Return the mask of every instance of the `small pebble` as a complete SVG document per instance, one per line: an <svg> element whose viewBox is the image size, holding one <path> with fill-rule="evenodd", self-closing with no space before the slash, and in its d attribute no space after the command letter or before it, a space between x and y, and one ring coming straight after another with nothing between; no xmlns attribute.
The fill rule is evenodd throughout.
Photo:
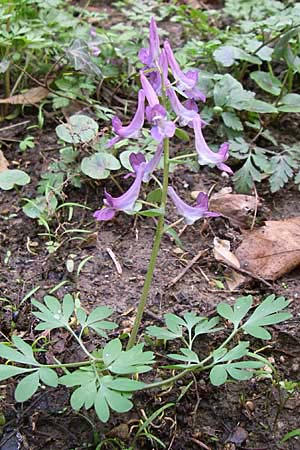
<svg viewBox="0 0 300 450"><path fill-rule="evenodd" d="M255 410L255 406L253 402L251 401L247 401L245 405L247 409L251 412L253 412Z"/></svg>

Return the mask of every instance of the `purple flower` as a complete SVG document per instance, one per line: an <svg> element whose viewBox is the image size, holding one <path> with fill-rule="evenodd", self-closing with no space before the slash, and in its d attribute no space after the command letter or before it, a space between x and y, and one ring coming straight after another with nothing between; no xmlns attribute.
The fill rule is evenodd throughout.
<svg viewBox="0 0 300 450"><path fill-rule="evenodd" d="M133 213L135 203L139 196L142 181L144 174L145 167L145 163L141 163L137 168L136 174L136 178L131 186L124 194L119 197L113 197L105 191L104 207L100 210L95 211L93 216L96 220L103 221L107 221L112 219L115 215L117 211L123 211L129 213Z"/></svg>
<svg viewBox="0 0 300 450"><path fill-rule="evenodd" d="M170 88L171 89L167 89L167 94L169 98L173 111L175 112L179 119L179 125L184 126L188 125L189 127L193 127L193 119L198 115L197 113L198 109L197 105L193 103L189 103L186 105L191 106L193 108L189 108L183 105L179 100L174 90ZM194 108L196 105L196 111Z"/></svg>
<svg viewBox="0 0 300 450"><path fill-rule="evenodd" d="M177 194L173 188L169 186L168 189L168 194L175 206L179 214L184 217L185 221L188 225L192 225L196 221L201 218L206 217L217 217L221 215L214 212L208 212L208 197L206 193L200 192L197 198L196 202L196 206L191 206L184 202Z"/></svg>
<svg viewBox="0 0 300 450"><path fill-rule="evenodd" d="M106 147L110 147L114 145L121 140L127 138L135 138L138 136L139 132L143 126L144 122L145 100L145 94L143 90L140 90L138 96L138 107L136 112L130 124L126 126L123 126L121 121L117 116L113 117L112 121L113 131L118 135L107 142Z"/></svg>
<svg viewBox="0 0 300 450"><path fill-rule="evenodd" d="M99 55L101 52L100 48L95 45L90 45L92 46L89 46L91 52L93 56L99 56Z"/></svg>
<svg viewBox="0 0 300 450"><path fill-rule="evenodd" d="M229 143L223 143L220 147L218 152L213 152L208 146L204 138L202 132L200 115L193 119L193 124L195 135L195 144L196 150L198 154L198 161L200 165L204 165L209 164L216 165L220 170L233 174L231 168L223 163L228 159L229 155Z"/></svg>
<svg viewBox="0 0 300 450"><path fill-rule="evenodd" d="M101 51L98 45L101 43L101 40L97 34L96 29L93 27L91 27L89 31L89 32L91 38L88 42L88 46L90 51L93 56L98 56L101 52Z"/></svg>
<svg viewBox="0 0 300 450"><path fill-rule="evenodd" d="M194 71L190 70L185 73L181 70L175 58L172 50L168 41L164 42L164 47L170 67L174 77L177 82L178 88L187 95L187 97L191 98L195 100L200 100L204 102L206 101L206 97L197 86L198 79L198 75L199 75L198 71Z"/></svg>
<svg viewBox="0 0 300 450"><path fill-rule="evenodd" d="M149 182L149 181L154 170L155 170L159 163L163 153L163 146L161 142L157 147L157 148L153 156L149 161L150 162L146 162L145 156L141 153L131 153L129 157L129 160L131 165L135 172L136 173L141 163L146 163L144 169L143 182Z"/></svg>
<svg viewBox="0 0 300 450"><path fill-rule="evenodd" d="M166 137L172 137L175 132L175 124L171 121L166 120L167 113L164 107L159 104L159 100L155 91L148 80L145 76L143 72L141 72L140 77L142 86L149 104L146 108L146 114L147 120L154 124L151 130L151 134L154 139L160 142Z"/></svg>
<svg viewBox="0 0 300 450"><path fill-rule="evenodd" d="M149 31L149 48L142 48L139 52L139 58L141 62L147 66L147 68L155 67L155 62L158 60L160 48L160 44L156 23L154 17L151 18L151 19Z"/></svg>

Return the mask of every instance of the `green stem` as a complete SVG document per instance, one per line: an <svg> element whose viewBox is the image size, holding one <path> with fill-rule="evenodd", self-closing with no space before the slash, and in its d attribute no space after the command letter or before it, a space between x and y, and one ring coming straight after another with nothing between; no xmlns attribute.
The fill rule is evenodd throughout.
<svg viewBox="0 0 300 450"><path fill-rule="evenodd" d="M67 328L70 333L78 343L81 348L86 355L87 355L90 360L94 361L96 358L88 352L88 351L81 340L72 329L72 328L68 326Z"/></svg>
<svg viewBox="0 0 300 450"><path fill-rule="evenodd" d="M90 360L88 361L83 361L71 363L64 363L45 365L41 365L40 367L50 368L54 369L65 368L73 368L85 366L90 365L92 365L92 361ZM98 360L93 360L93 362L103 362L103 360L101 359L96 359Z"/></svg>
<svg viewBox="0 0 300 450"><path fill-rule="evenodd" d="M159 217L158 221L153 245L150 259L148 269L145 280L142 292L140 301L137 308L137 311L133 327L127 346L127 350L131 349L135 344L138 331L146 304L152 280L157 258L163 233L164 233L164 221L166 205L169 174L169 139L165 138L163 142L164 152L164 159L163 182L161 202L160 208L165 212Z"/></svg>
<svg viewBox="0 0 300 450"><path fill-rule="evenodd" d="M173 158L170 159L170 163L171 161L172 163L177 161L183 159L190 157L196 156L198 154L194 152L193 153L177 156Z"/></svg>
<svg viewBox="0 0 300 450"><path fill-rule="evenodd" d="M161 387L174 382L182 378L187 374L192 371L196 371L201 372L209 369L214 366L214 362L208 365L204 365L213 357L211 353L204 359L199 363L188 368L176 375L167 379L161 381L148 384L141 389L143 390L147 390L155 388ZM218 348L218 350L224 347L229 342L230 342L240 329L241 328L234 329L231 333L226 339Z"/></svg>

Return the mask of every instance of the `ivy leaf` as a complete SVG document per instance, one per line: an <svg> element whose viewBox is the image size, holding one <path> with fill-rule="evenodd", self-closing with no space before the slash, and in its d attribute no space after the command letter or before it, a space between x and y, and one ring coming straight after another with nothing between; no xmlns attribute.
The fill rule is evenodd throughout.
<svg viewBox="0 0 300 450"><path fill-rule="evenodd" d="M291 318L291 314L285 311L279 312L283 310L289 305L289 301L282 297L276 298L274 294L272 294L265 299L255 310L252 315L242 327L245 332L257 338L266 340L271 338L271 334L263 327L267 325L272 325L287 320Z"/></svg>
<svg viewBox="0 0 300 450"><path fill-rule="evenodd" d="M254 64L261 64L260 59L248 53L241 48L229 45L224 45L226 46L221 46L213 52L214 59L219 62L225 67L229 67L239 60L247 61Z"/></svg>
<svg viewBox="0 0 300 450"><path fill-rule="evenodd" d="M249 91L244 90L243 85L230 75L226 73L216 84L214 88L214 100L216 105L221 107L228 106L238 110L244 109L244 103L254 97L254 93Z"/></svg>
<svg viewBox="0 0 300 450"><path fill-rule="evenodd" d="M91 73L89 74L101 76L102 73L100 69L92 60L89 50L88 43L81 39L75 39L72 43L70 47L65 50L70 62L71 62L76 70L80 70L86 73Z"/></svg>
<svg viewBox="0 0 300 450"><path fill-rule="evenodd" d="M91 156L83 158L81 165L81 169L84 174L94 179L98 180L107 178L110 174L110 170L118 170L121 166L119 160L111 154L103 152L98 152Z"/></svg>
<svg viewBox="0 0 300 450"><path fill-rule="evenodd" d="M29 183L30 181L30 177L23 171L16 169L6 169L0 173L0 188L4 190L10 190L14 188L14 186L23 186Z"/></svg>
<svg viewBox="0 0 300 450"><path fill-rule="evenodd" d="M298 163L292 159L289 155L284 154L282 155L277 155L272 157L270 161L271 166L270 167L270 171L272 174L269 180L270 185L272 193L276 192L282 188L294 174L294 169L298 167Z"/></svg>
<svg viewBox="0 0 300 450"><path fill-rule="evenodd" d="M35 371L35 372L23 378L18 384L15 391L15 398L17 402L24 402L26 401L35 394L39 387L39 371Z"/></svg>
<svg viewBox="0 0 300 450"><path fill-rule="evenodd" d="M65 142L70 143L74 145L82 143L86 143L91 141L97 136L98 130L98 125L93 119L88 116L78 114L70 117L67 123L63 124L57 126L55 130L58 138Z"/></svg>
<svg viewBox="0 0 300 450"><path fill-rule="evenodd" d="M282 82L273 75L268 72L259 71L255 71L250 74L250 78L256 82L260 88L269 93L273 95L278 96L281 92Z"/></svg>
<svg viewBox="0 0 300 450"><path fill-rule="evenodd" d="M246 315L252 306L253 300L252 295L247 296L238 298L233 308L229 305L225 303L220 303L217 307L217 311L219 315L233 323L235 329L238 328L241 321Z"/></svg>

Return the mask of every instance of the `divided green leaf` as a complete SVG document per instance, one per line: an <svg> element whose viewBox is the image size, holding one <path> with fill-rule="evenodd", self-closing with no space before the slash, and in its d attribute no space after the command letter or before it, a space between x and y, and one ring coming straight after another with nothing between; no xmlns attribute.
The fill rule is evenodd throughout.
<svg viewBox="0 0 300 450"><path fill-rule="evenodd" d="M266 340L271 338L271 334L264 327L264 326L276 324L282 322L291 318L291 314L285 310L288 306L290 302L283 297L278 297L277 299L273 293L265 299L255 310L251 316L247 321L242 327L245 332L257 338Z"/></svg>

